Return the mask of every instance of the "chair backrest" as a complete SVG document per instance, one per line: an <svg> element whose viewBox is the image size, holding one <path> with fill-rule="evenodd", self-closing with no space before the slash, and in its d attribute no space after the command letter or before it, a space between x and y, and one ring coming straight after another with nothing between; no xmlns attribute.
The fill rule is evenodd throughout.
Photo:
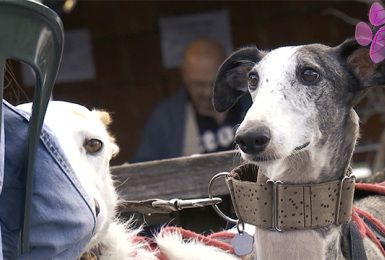
<svg viewBox="0 0 385 260"><path fill-rule="evenodd" d="M32 190L32 176L37 146L45 114L59 67L62 54L64 37L62 24L58 15L48 8L36 2L21 0L0 0L0 96L2 101L3 96L5 63L7 59L11 59L23 62L31 66L35 73L36 77L32 114L29 126L28 137L28 148L27 161L25 205L24 214L24 220L21 238L21 252L25 252L29 250L29 233ZM3 128L3 113L0 105L0 127Z"/></svg>

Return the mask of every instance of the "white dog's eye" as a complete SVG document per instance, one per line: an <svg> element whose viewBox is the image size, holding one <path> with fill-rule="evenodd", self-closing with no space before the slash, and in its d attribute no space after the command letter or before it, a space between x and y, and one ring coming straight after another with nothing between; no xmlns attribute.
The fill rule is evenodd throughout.
<svg viewBox="0 0 385 260"><path fill-rule="evenodd" d="M255 90L257 88L259 81L259 77L257 73L253 72L249 74L248 77L249 88L252 90Z"/></svg>
<svg viewBox="0 0 385 260"><path fill-rule="evenodd" d="M102 141L97 139L89 139L84 142L84 145L83 145L87 153L93 154L98 152L102 149L103 145Z"/></svg>
<svg viewBox="0 0 385 260"><path fill-rule="evenodd" d="M306 68L302 71L301 75L302 79L305 83L314 83L319 79L320 75L317 71L311 68Z"/></svg>

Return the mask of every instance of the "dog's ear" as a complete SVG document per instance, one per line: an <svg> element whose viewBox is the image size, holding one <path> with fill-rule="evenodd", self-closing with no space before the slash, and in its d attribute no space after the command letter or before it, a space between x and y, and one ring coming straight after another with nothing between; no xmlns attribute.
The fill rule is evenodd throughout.
<svg viewBox="0 0 385 260"><path fill-rule="evenodd" d="M361 46L353 39L349 39L340 45L336 47L339 54L346 62L347 67L353 75L358 81L358 85L353 87L357 90L363 90L369 87L377 86L381 85L385 85L385 62L375 63L372 61L369 55L369 48Z"/></svg>
<svg viewBox="0 0 385 260"><path fill-rule="evenodd" d="M234 105L244 94L248 92L248 80L247 73L253 68L257 62L259 62L263 55L256 47L246 47L235 52L228 58L224 62L219 69L215 80L213 94L213 104L215 109L220 112L226 111Z"/></svg>

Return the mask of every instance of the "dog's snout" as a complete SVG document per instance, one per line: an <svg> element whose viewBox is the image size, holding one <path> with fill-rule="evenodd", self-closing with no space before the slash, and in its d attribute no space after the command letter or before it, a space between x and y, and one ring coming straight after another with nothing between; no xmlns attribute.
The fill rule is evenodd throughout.
<svg viewBox="0 0 385 260"><path fill-rule="evenodd" d="M256 154L262 152L267 146L271 138L271 135L270 130L266 127L260 127L256 128L248 128L242 131L238 131L235 137L235 141L236 143L242 151L248 154Z"/></svg>

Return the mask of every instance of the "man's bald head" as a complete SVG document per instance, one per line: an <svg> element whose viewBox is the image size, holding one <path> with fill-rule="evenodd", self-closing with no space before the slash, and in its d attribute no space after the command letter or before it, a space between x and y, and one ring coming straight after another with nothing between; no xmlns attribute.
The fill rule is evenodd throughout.
<svg viewBox="0 0 385 260"><path fill-rule="evenodd" d="M186 49L181 69L182 77L193 104L198 113L204 116L212 116L215 112L211 103L212 93L212 86L218 69L225 58L225 52L222 46L213 40L207 39L199 39L192 42Z"/></svg>
<svg viewBox="0 0 385 260"><path fill-rule="evenodd" d="M206 60L218 64L218 66L224 61L225 57L225 52L223 48L220 44L215 41L208 39L203 38L194 41L186 48L182 65L182 69L185 69L187 67L192 66L196 63L202 60Z"/></svg>

